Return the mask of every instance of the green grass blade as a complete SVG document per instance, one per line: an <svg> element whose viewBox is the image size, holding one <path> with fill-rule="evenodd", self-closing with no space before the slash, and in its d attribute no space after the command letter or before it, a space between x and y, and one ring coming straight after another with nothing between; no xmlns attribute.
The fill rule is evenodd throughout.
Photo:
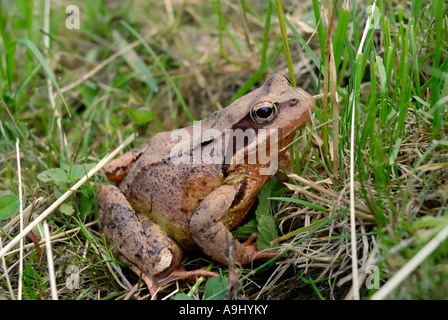
<svg viewBox="0 0 448 320"><path fill-rule="evenodd" d="M353 44L355 48L359 47L361 37L360 33L362 29L361 26L361 22L359 19L357 7L357 1L354 1L352 6L352 19L353 17L352 25L353 33L354 31L353 38ZM360 12L361 16L362 16L364 12Z"/></svg>
<svg viewBox="0 0 448 320"><path fill-rule="evenodd" d="M360 149L365 151L367 140L367 138L373 134L373 132L375 121L379 107L377 100L376 90L377 86L377 71L378 67L374 58L374 54L372 51L370 60L371 64L370 70L371 88L371 93L368 113L361 136L360 143Z"/></svg>
<svg viewBox="0 0 448 320"><path fill-rule="evenodd" d="M314 14L317 28L317 32L318 36L319 44L321 50L321 54L322 60L325 56L325 48L326 32L324 28L324 22L321 16L320 9L320 4L318 0L314 0L312 1Z"/></svg>
<svg viewBox="0 0 448 320"><path fill-rule="evenodd" d="M7 74L8 86L10 90L12 90L11 86L13 81L13 76L15 69L15 58L14 56L16 51L17 43L18 42L11 42L7 50L6 57Z"/></svg>
<svg viewBox="0 0 448 320"><path fill-rule="evenodd" d="M10 180L11 186L15 195L17 196L18 195L17 191L15 187L14 181L11 170L10 171L9 163L7 159L7 157L5 151L3 151L4 160L5 162L8 175L8 176Z"/></svg>
<svg viewBox="0 0 448 320"><path fill-rule="evenodd" d="M147 51L152 57L159 68L164 75L167 83L169 83L176 95L182 108L187 116L193 122L195 119L188 108L188 107L179 90L163 64L159 58L150 46L142 37L138 32L127 23L125 21L121 21L121 24L127 29L142 43L144 47Z"/></svg>
<svg viewBox="0 0 448 320"><path fill-rule="evenodd" d="M439 67L442 52L441 48L442 44L442 26L444 18L443 0L432 0L432 7L433 11L432 13L435 20L435 34L434 55L433 66L435 74L433 81L433 88L432 92L431 105L434 106L436 105L439 99L440 95L440 87L441 73ZM441 122L445 108L444 104L434 109L434 119L432 129L432 137L435 138L440 134L440 130Z"/></svg>
<svg viewBox="0 0 448 320"><path fill-rule="evenodd" d="M414 25L413 23L410 27L410 32L411 34L410 41L412 60L412 69L414 77L415 86L412 91L414 91L416 96L421 97L420 78L419 61L419 57L417 52L416 39L415 40L416 36ZM420 110L420 104L418 101L416 104L416 108Z"/></svg>
<svg viewBox="0 0 448 320"><path fill-rule="evenodd" d="M316 280L315 282L312 278L308 278L308 279L303 277L303 273L301 270L301 274L300 277L303 282L311 285L314 291L321 301L322 300L326 300L322 295L316 285Z"/></svg>
<svg viewBox="0 0 448 320"><path fill-rule="evenodd" d="M297 87L293 67L292 60L289 47L289 41L287 35L285 24L285 18L281 0L276 0L277 11L278 15L279 23L280 26L283 43L286 61L287 63L290 78L291 86L293 87Z"/></svg>
<svg viewBox="0 0 448 320"><path fill-rule="evenodd" d="M310 202L303 200L294 198L282 197L270 197L269 199L271 200L288 202L297 204L305 206L315 210L321 211L325 211L328 210L328 209Z"/></svg>
<svg viewBox="0 0 448 320"><path fill-rule="evenodd" d="M222 34L222 30L224 30L226 34L232 43L239 54L243 53L242 52L241 48L237 40L230 31L227 26L222 16L221 6L221 2L222 1L218 0L217 1L216 5L213 1L210 2L213 9L219 20L219 33L220 47L221 57L227 60L227 57L224 51L223 39Z"/></svg>
<svg viewBox="0 0 448 320"><path fill-rule="evenodd" d="M297 31L287 17L285 17L285 22L288 26L303 48L311 60L320 71L323 76L324 70L321 66L321 63L319 59L314 52L303 38Z"/></svg>
<svg viewBox="0 0 448 320"><path fill-rule="evenodd" d="M349 24L350 12L345 8L341 8L339 11L339 17L333 44L333 50L335 62L336 69L337 71L341 60L344 48L345 40L347 36L348 24Z"/></svg>
<svg viewBox="0 0 448 320"><path fill-rule="evenodd" d="M16 99L18 99L20 95L20 93L24 90L31 80L36 74L40 69L42 66L41 64L37 64L25 78L14 93L12 97Z"/></svg>
<svg viewBox="0 0 448 320"><path fill-rule="evenodd" d="M54 75L40 51L33 42L32 42L28 39L18 39L17 42L23 45L29 49L34 55L40 63L44 69L47 75L56 89L66 108L68 115L71 117L70 109L67 102L62 93Z"/></svg>
<svg viewBox="0 0 448 320"><path fill-rule="evenodd" d="M422 0L412 0L411 11L413 15L414 19L414 21L418 21L419 14L421 10L422 2Z"/></svg>
<svg viewBox="0 0 448 320"><path fill-rule="evenodd" d="M137 54L134 49L131 49L124 53L123 52L123 57L134 72L137 78L141 81L147 84L151 90L151 94L158 91L157 83L151 71L143 61ZM122 48L130 44L120 35L120 34L117 30L113 30L112 35L119 48Z"/></svg>
<svg viewBox="0 0 448 320"><path fill-rule="evenodd" d="M253 85L255 85L258 80L264 75L266 71L272 64L278 56L280 53L279 51L275 56L275 57L271 59L266 63L264 64L255 72L252 75L237 92L233 98L232 101L234 101L246 94L248 92L249 92Z"/></svg>
<svg viewBox="0 0 448 320"><path fill-rule="evenodd" d="M266 14L264 32L262 48L261 53L261 67L266 64L267 51L269 38L269 34L271 21L271 17L273 12L273 3L270 1L268 1L268 6Z"/></svg>
<svg viewBox="0 0 448 320"><path fill-rule="evenodd" d="M410 37L410 28L406 28L406 33L403 32L401 36L402 42L402 57L398 75L401 79L400 92L398 99L400 107L400 111L398 121L398 125L396 133L396 138L400 138L404 128L404 123L406 116L408 112L409 90L408 86L409 68L409 64L407 56L408 54L408 40Z"/></svg>

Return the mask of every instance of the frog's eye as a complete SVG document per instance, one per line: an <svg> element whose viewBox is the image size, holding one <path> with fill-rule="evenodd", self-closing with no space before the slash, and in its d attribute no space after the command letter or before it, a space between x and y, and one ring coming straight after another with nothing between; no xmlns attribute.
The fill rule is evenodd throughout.
<svg viewBox="0 0 448 320"><path fill-rule="evenodd" d="M250 112L250 117L253 122L257 124L263 125L271 122L276 118L277 114L277 107L274 103L266 101L262 102L257 103L254 107L253 106Z"/></svg>

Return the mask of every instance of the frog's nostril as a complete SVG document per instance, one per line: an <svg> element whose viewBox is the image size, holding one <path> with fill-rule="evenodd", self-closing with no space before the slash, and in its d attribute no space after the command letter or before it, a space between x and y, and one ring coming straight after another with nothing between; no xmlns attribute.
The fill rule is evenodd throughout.
<svg viewBox="0 0 448 320"><path fill-rule="evenodd" d="M292 98L290 101L290 105L293 106L297 104L298 103L298 99L296 98Z"/></svg>

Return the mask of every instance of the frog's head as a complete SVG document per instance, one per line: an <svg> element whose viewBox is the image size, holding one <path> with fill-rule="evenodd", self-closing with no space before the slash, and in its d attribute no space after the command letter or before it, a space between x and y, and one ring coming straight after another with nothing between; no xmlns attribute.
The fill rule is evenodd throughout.
<svg viewBox="0 0 448 320"><path fill-rule="evenodd" d="M274 74L269 76L262 87L260 87L260 94L251 104L248 115L255 128L263 128L276 129L280 132L279 138L280 142L289 144L296 130L303 126L309 121L315 106L315 102L311 95L299 88L292 87L287 79L283 76L279 74Z"/></svg>
<svg viewBox="0 0 448 320"><path fill-rule="evenodd" d="M274 74L269 76L263 85L246 96L244 103L241 103L243 117L232 126L232 129L254 129L259 137L260 128L270 132L277 131L279 157L286 153L286 148L293 140L295 131L306 124L309 121L315 106L315 102L311 95L301 89L292 87L287 79L283 76L279 74ZM257 143L258 148L260 145L260 138Z"/></svg>
<svg viewBox="0 0 448 320"><path fill-rule="evenodd" d="M239 164L254 164L258 167L266 167L268 163L274 163L286 153L287 147L293 140L295 131L306 124L310 119L315 106L315 102L311 95L300 89L292 87L287 79L279 74L270 75L263 85L238 99L226 108L215 112L206 119L183 131L191 137L184 140L191 146L190 140L195 127L202 135L197 144L193 141L193 150L204 149L202 154L213 158L216 154L214 150L224 150L225 155L224 164L234 163ZM218 157L220 160L215 163L221 163L222 158Z"/></svg>

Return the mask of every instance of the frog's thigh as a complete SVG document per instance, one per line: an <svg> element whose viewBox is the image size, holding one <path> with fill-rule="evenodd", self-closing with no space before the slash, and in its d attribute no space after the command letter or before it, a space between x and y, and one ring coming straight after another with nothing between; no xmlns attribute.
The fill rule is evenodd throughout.
<svg viewBox="0 0 448 320"><path fill-rule="evenodd" d="M228 258L229 256L229 245L232 250L233 258L233 263L237 263L245 264L249 262L251 257L248 254L245 248L231 233L220 220L228 211L238 191L239 186L222 185L204 198L193 214L190 221L190 232L197 245L208 255L213 259L225 265L229 264Z"/></svg>
<svg viewBox="0 0 448 320"><path fill-rule="evenodd" d="M104 186L98 196L99 210L99 219L100 231L106 236L106 240L109 247L114 247L113 252L116 258L125 263L130 263L139 270L149 277L163 277L168 275L180 264L181 258L181 252L177 244L168 237L160 227L144 215L137 214L117 187L109 185L110 186Z"/></svg>

